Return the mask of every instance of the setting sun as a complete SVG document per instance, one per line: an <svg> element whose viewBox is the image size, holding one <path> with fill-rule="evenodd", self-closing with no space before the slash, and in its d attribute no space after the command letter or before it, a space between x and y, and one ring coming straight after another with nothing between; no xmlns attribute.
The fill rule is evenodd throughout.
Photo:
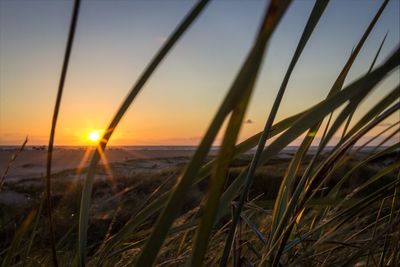
<svg viewBox="0 0 400 267"><path fill-rule="evenodd" d="M96 131L98 130L94 131L89 132L89 133L87 137L89 141L94 142L98 142L100 140L101 136L100 131Z"/></svg>

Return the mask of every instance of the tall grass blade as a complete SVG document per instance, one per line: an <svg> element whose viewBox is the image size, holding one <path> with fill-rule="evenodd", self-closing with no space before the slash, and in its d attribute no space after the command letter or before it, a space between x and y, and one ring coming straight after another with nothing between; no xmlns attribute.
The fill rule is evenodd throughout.
<svg viewBox="0 0 400 267"><path fill-rule="evenodd" d="M248 86L249 82L253 80L260 61L263 55L265 45L278 21L280 17L278 10L274 10L274 16L266 20L258 35L254 45L244 63L224 100L216 114L201 142L192 158L178 181L168 202L157 222L151 235L137 261L137 266L149 266L153 265L154 261L172 223L179 212L184 197L193 180L197 175L200 168L219 130L227 115L239 104L247 92L243 89Z"/></svg>
<svg viewBox="0 0 400 267"><path fill-rule="evenodd" d="M200 0L171 35L144 71L132 88L114 117L104 134L99 145L100 147L100 151L104 151L108 142L117 126L124 115L135 98L149 78L164 58L175 44L195 20L203 10L209 1L210 0ZM82 193L79 222L79 226L78 247L80 263L81 267L85 265L85 260L87 237L87 232L89 220L89 209L94 176L96 171L97 164L100 159L99 149L96 149L96 151L93 155L88 168L87 176L86 176Z"/></svg>
<svg viewBox="0 0 400 267"><path fill-rule="evenodd" d="M313 126L315 122L320 120L347 101L358 95L361 91L368 92L374 88L376 84L380 81L389 73L399 65L400 63L397 59L400 55L400 51L398 48L385 63L377 68L377 69L353 82L341 91L316 105L312 108L304 115L297 120L290 128L273 141L270 145L266 147L261 156L260 165L278 153L296 138L309 128ZM236 196L244 184L245 173L249 170L246 167L223 194L220 206L220 216L226 212L226 208L229 204ZM366 132L364 132L349 141L349 147L352 144ZM296 203L291 200L288 205L293 205ZM288 209L292 210L294 207L289 207ZM386 116L375 122L377 123ZM300 194L301 190L298 190L298 194ZM394 112L392 108L391 112Z"/></svg>
<svg viewBox="0 0 400 267"><path fill-rule="evenodd" d="M283 220L283 224L289 218L282 218L282 214L287 204L289 196L289 190L291 190L292 185L305 155L314 139L322 123L322 119L314 125L308 132L291 162L288 170L281 184L278 194L278 200L274 209L273 218L273 223L271 232L274 232L279 220ZM389 1L384 1L364 33L339 75L328 94L328 98L341 90L348 73L357 56L384 9ZM307 175L308 171L311 171L315 160L319 155L318 151L322 150L323 146L319 145L318 149L308 167L306 172L303 176ZM332 116L330 113L330 117L326 126L328 130L330 120ZM271 239L269 240L272 242L275 240ZM325 133L324 135L324 141L325 139Z"/></svg>
<svg viewBox="0 0 400 267"><path fill-rule="evenodd" d="M104 248L100 253L98 264L106 257L108 253L116 244L126 240L135 229L148 218L156 213L165 206L168 199L172 191L168 191L156 199L151 203L145 207L133 218L128 221L122 229L109 240ZM301 112L275 124L270 131L268 138L271 138L285 131L291 124L306 112ZM235 146L234 158L248 151L252 148L256 146L262 132L256 134ZM198 175L191 185L196 184L204 180L210 172L215 160L211 160L201 168Z"/></svg>
<svg viewBox="0 0 400 267"><path fill-rule="evenodd" d="M375 147L372 152L372 153L376 151L377 149L381 147L387 142L391 139L397 134L400 132L400 128L397 129L390 134L377 145Z"/></svg>
<svg viewBox="0 0 400 267"><path fill-rule="evenodd" d="M371 71L373 68L379 55L388 34L388 32L387 32L384 37L380 45L372 62L368 71L368 73L371 72ZM354 110L349 116L347 120L344 128L343 131L341 139L344 137L350 124L350 122L353 116L356 109L356 107Z"/></svg>
<svg viewBox="0 0 400 267"><path fill-rule="evenodd" d="M351 169L340 179L330 191L328 195L328 196L332 198L336 198L336 197L344 183L350 178L353 173L362 167L367 163L373 160L377 159L386 155L400 148L400 142L388 147L383 150L376 153L361 161ZM334 171L334 170L327 174L328 179L333 175Z"/></svg>
<svg viewBox="0 0 400 267"><path fill-rule="evenodd" d="M346 135L344 138L344 141L348 139L357 132L369 121L377 116L383 111L387 108L387 106L394 102L398 98L396 97L400 92L400 85L397 85L388 95L368 111L350 130Z"/></svg>
<svg viewBox="0 0 400 267"><path fill-rule="evenodd" d="M309 112L294 123L294 125L280 136L264 150L261 159L261 163L279 151L307 129L307 127L310 127L310 123L315 122L316 119L321 119L326 115L325 111L330 112L341 105L346 101L359 95L362 90L366 93L373 89L378 82L392 70L397 67L399 63L396 58L400 54L399 50L396 50L388 60L381 66L369 74L352 83L345 89L335 95L328 98L312 108ZM232 191L228 189L226 199L232 199L236 193L240 183L243 183L243 177L239 177L242 179L238 179L231 185Z"/></svg>
<svg viewBox="0 0 400 267"><path fill-rule="evenodd" d="M235 108L232 113L225 133L221 147L216 160L211 178L211 185L210 185L199 228L196 234L191 262L191 266L201 266L206 252L211 232L217 213L219 200L228 172L230 163L234 155L234 147L239 133L252 91L254 87L259 69L262 62L264 51L268 40L291 1L281 2L279 5L278 2L272 1L265 15L264 20L254 47L260 50L260 54L252 60L254 69L247 78L247 84L244 84L243 89L245 93L240 102ZM269 38L263 38L263 34Z"/></svg>
<svg viewBox="0 0 400 267"><path fill-rule="evenodd" d="M55 133L59 111L66 77L67 73L70 56L74 39L78 17L79 10L80 4L80 0L75 0L70 25L63 62L58 88L56 100L53 114L50 134L48 146L46 168L46 181L45 186L46 204L48 216L49 228L50 241L53 264L56 267L58 266L57 253L56 255L55 237L52 212L51 191L51 176L52 156Z"/></svg>
<svg viewBox="0 0 400 267"><path fill-rule="evenodd" d="M367 141L365 143L358 147L357 148L354 152L354 154L356 154L369 144L378 138L391 129L397 125L400 124L400 121L398 121L390 125L374 136Z"/></svg>
<svg viewBox="0 0 400 267"><path fill-rule="evenodd" d="M295 52L289 66L282 83L280 87L269 116L267 120L256 151L251 162L249 170L247 173L246 182L244 189L241 194L237 209L235 209L235 213L228 234L225 244L220 266L224 266L226 265L233 239L233 237L240 215L242 209L253 179L256 167L257 167L262 151L265 146L268 134L270 130L276 115L285 91L291 75L294 68L303 50L313 31L324 11L329 1L317 1L311 13L301 37Z"/></svg>

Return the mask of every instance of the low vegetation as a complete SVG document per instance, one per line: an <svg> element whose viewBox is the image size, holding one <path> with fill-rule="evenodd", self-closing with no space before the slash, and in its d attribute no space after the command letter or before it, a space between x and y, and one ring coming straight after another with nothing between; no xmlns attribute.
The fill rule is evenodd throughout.
<svg viewBox="0 0 400 267"><path fill-rule="evenodd" d="M108 171L98 166L102 154L119 122L148 79L195 19L201 14L209 1L200 0L163 45L135 84L112 120L88 166L75 180L60 179L67 173L47 175L45 187L37 186L29 191L35 200L26 211L17 215L2 224L2 266L28 266L47 265L76 266L285 266L398 266L400 262L400 178L399 141L389 145L387 138L374 149L362 142L373 129L398 113L400 88L398 83L386 96L382 94L368 110L360 110L358 106L390 75L399 69L400 49L396 49L379 64L375 64L385 40L379 46L375 57L362 76L344 85L351 67L389 1L385 0L365 30L331 88L327 88L327 97L315 105L276 123L275 118L292 72L328 4L328 0L316 1L273 105L267 116L264 130L239 144L238 137L262 61L268 60L267 43L292 1L270 1L251 49L192 157L174 166L150 173L125 174L120 170L136 163L128 162L112 165L113 180L109 179ZM218 131L223 131L222 143L216 155L210 158L209 153ZM296 139L301 141L300 147L286 158L282 158L282 151ZM342 137L332 147L328 147L334 136ZM359 120L352 117L356 112L362 112ZM391 131L398 131L398 126L389 125ZM14 184L14 190L25 190Z"/></svg>

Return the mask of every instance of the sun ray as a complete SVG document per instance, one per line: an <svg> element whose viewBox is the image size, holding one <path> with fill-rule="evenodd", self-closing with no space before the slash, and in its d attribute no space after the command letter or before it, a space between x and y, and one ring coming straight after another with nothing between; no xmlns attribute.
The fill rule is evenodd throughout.
<svg viewBox="0 0 400 267"><path fill-rule="evenodd" d="M113 173L110 167L109 162L105 154L103 149L102 149L100 145L98 145L96 149L98 150L101 160L103 164L102 164L107 176L112 183L113 189L115 186L115 182Z"/></svg>

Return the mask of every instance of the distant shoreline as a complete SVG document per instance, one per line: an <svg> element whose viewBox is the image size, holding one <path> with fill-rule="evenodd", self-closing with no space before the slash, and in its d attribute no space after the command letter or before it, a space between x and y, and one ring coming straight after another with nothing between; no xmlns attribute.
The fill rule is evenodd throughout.
<svg viewBox="0 0 400 267"><path fill-rule="evenodd" d="M123 146L111 145L107 146L107 150L116 150L139 151L192 151L196 150L197 146L189 145L133 145ZM54 150L85 150L92 146L75 146L62 145L58 146L54 146ZM47 145L27 145L23 150L35 150L42 151L47 150ZM18 150L20 147L20 145L0 145L0 151L7 151ZM299 148L299 146L287 146L281 151L284 153L292 152ZM371 150L377 148L374 146L366 146L361 150L366 151ZM311 146L309 151L315 151L319 146ZM336 146L326 146L324 150L331 150ZM220 146L212 146L211 149L215 151L219 149ZM379 150L386 148L390 146L381 146ZM356 146L353 148L357 148L360 146Z"/></svg>

